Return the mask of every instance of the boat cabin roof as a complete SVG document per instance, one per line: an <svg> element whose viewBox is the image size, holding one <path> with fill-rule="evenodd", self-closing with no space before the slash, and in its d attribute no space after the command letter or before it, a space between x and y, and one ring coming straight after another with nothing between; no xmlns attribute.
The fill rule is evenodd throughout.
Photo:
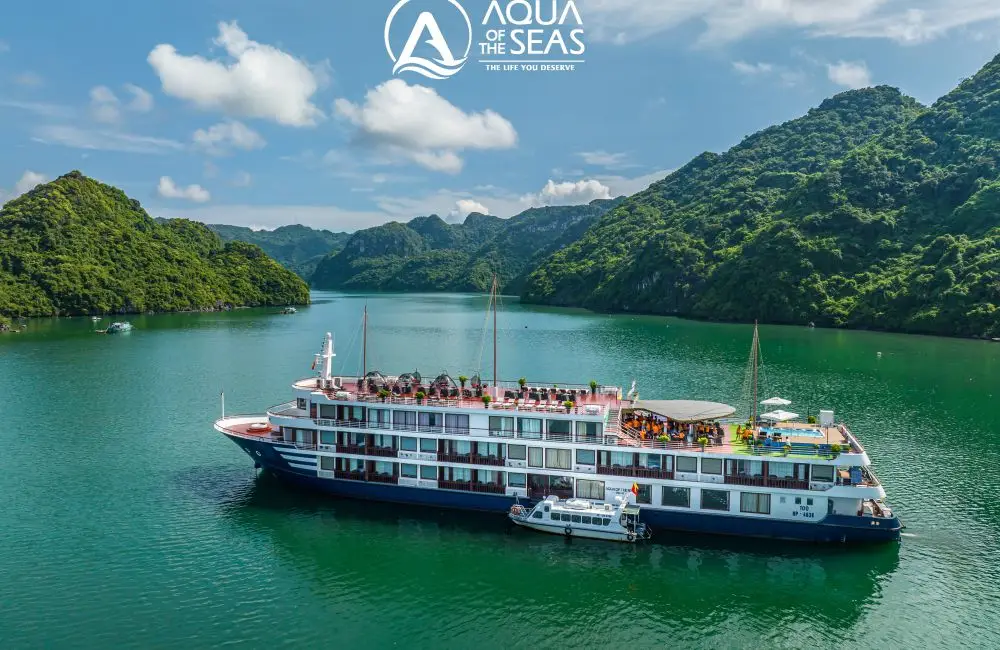
<svg viewBox="0 0 1000 650"><path fill-rule="evenodd" d="M686 400L638 400L630 407L635 409L644 410L680 423L690 423L710 421L732 416L736 412L735 408L726 404L708 401Z"/></svg>

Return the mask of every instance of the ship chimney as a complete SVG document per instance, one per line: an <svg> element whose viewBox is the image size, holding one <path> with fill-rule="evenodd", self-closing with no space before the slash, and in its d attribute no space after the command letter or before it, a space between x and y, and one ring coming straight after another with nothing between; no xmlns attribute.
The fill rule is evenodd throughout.
<svg viewBox="0 0 1000 650"><path fill-rule="evenodd" d="M325 341L323 357L323 379L329 381L332 377L332 360L335 355L333 349L333 338L332 333L327 332Z"/></svg>

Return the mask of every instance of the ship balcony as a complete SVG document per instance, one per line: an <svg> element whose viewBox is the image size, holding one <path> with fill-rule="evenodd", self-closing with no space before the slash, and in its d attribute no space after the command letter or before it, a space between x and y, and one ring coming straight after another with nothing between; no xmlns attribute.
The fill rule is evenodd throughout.
<svg viewBox="0 0 1000 650"><path fill-rule="evenodd" d="M337 444L335 448L338 454L358 455L369 456L393 458L397 457L397 450L393 448L380 447L363 445Z"/></svg>
<svg viewBox="0 0 1000 650"><path fill-rule="evenodd" d="M439 452L436 459L441 462L481 465L502 467L506 464L504 458L495 456L483 456L475 454L456 454Z"/></svg>
<svg viewBox="0 0 1000 650"><path fill-rule="evenodd" d="M483 483L472 481L451 481L439 480L438 485L439 489L445 489L492 494L498 494L502 495L507 492L505 486L492 483Z"/></svg>
<svg viewBox="0 0 1000 650"><path fill-rule="evenodd" d="M366 481L366 473L363 471L356 471L334 470L334 478L339 479L362 481Z"/></svg>
<svg viewBox="0 0 1000 650"><path fill-rule="evenodd" d="M805 490L809 489L809 482L804 480L800 480L788 478L782 478L758 476L725 475L723 483L733 485L760 487L766 487L782 489L790 489Z"/></svg>
<svg viewBox="0 0 1000 650"><path fill-rule="evenodd" d="M394 484L398 484L398 477L390 474L381 474L369 473L366 480L373 483Z"/></svg>
<svg viewBox="0 0 1000 650"><path fill-rule="evenodd" d="M672 480L675 473L671 470L665 470L633 466L629 467L617 466L597 466L597 474L603 475L629 477Z"/></svg>

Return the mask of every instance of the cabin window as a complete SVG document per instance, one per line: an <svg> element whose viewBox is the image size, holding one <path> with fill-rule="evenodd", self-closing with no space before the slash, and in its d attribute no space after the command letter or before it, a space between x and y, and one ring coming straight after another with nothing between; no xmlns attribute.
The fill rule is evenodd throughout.
<svg viewBox="0 0 1000 650"><path fill-rule="evenodd" d="M546 468L553 469L571 469L572 465L572 451L568 449L559 449L549 448L545 450L546 462Z"/></svg>
<svg viewBox="0 0 1000 650"><path fill-rule="evenodd" d="M572 421L568 420L558 420L550 419L546 421L547 423L547 439L558 441L569 441L571 436Z"/></svg>
<svg viewBox="0 0 1000 650"><path fill-rule="evenodd" d="M458 482L470 482L472 478L472 470L467 468L443 467L442 469L444 480Z"/></svg>
<svg viewBox="0 0 1000 650"><path fill-rule="evenodd" d="M542 517L542 513L540 512L536 512L531 516L535 519L541 519Z"/></svg>
<svg viewBox="0 0 1000 650"><path fill-rule="evenodd" d="M770 514L770 494L745 492L741 494L740 510L745 513L766 514Z"/></svg>
<svg viewBox="0 0 1000 650"><path fill-rule="evenodd" d="M499 473L500 472L488 470L476 470L477 480L480 483L498 483Z"/></svg>
<svg viewBox="0 0 1000 650"><path fill-rule="evenodd" d="M376 434L372 436L373 446L377 448L386 449L392 449L394 445L394 435Z"/></svg>
<svg viewBox="0 0 1000 650"><path fill-rule="evenodd" d="M400 450L407 451L417 451L418 447L418 439L413 437L399 437L400 445Z"/></svg>
<svg viewBox="0 0 1000 650"><path fill-rule="evenodd" d="M304 398L297 398L296 402L297 406L298 409L303 410L307 410L308 406L307 405L307 400Z"/></svg>
<svg viewBox="0 0 1000 650"><path fill-rule="evenodd" d="M470 431L469 420L469 415L451 414L445 414L445 424L446 432L453 435L468 435Z"/></svg>
<svg viewBox="0 0 1000 650"><path fill-rule="evenodd" d="M811 498L807 498L806 504L808 505L806 506L812 506L813 504L813 499Z"/></svg>
<svg viewBox="0 0 1000 650"><path fill-rule="evenodd" d="M581 518L581 522L582 524L591 525L592 523L592 518L589 516L582 516Z"/></svg>
<svg viewBox="0 0 1000 650"><path fill-rule="evenodd" d="M420 465L420 478L426 480L436 480L437 476L436 467L431 465Z"/></svg>
<svg viewBox="0 0 1000 650"><path fill-rule="evenodd" d="M596 465L596 450L577 449L576 452L576 463L583 465Z"/></svg>
<svg viewBox="0 0 1000 650"><path fill-rule="evenodd" d="M467 440L445 440L444 443L446 451L453 454L465 456L467 455L471 455L472 451L472 442Z"/></svg>
<svg viewBox="0 0 1000 650"><path fill-rule="evenodd" d="M795 497L795 505L801 505L801 497Z"/></svg>
<svg viewBox="0 0 1000 650"><path fill-rule="evenodd" d="M343 432L342 435L346 445L355 446L365 446L365 434L354 432Z"/></svg>
<svg viewBox="0 0 1000 650"><path fill-rule="evenodd" d="M400 464L400 476L406 478L417 478L418 474L418 466L413 464Z"/></svg>
<svg viewBox="0 0 1000 650"><path fill-rule="evenodd" d="M605 482L592 480L578 479L576 482L576 492L578 498L597 500L604 500L605 496Z"/></svg>
<svg viewBox="0 0 1000 650"><path fill-rule="evenodd" d="M609 526L611 521L609 518L603 518L603 526Z"/></svg>
<svg viewBox="0 0 1000 650"><path fill-rule="evenodd" d="M544 453L543 448L537 447L528 447L528 467L543 467L543 455Z"/></svg>
<svg viewBox="0 0 1000 650"><path fill-rule="evenodd" d="M320 436L321 444L329 446L333 446L336 445L336 432L332 431L321 431Z"/></svg>
<svg viewBox="0 0 1000 650"><path fill-rule="evenodd" d="M320 456L320 469L326 471L333 471L335 468L335 458L330 456Z"/></svg>
<svg viewBox="0 0 1000 650"><path fill-rule="evenodd" d="M507 450L507 455L509 459L522 461L526 460L527 450L526 445L508 445Z"/></svg>
<svg viewBox="0 0 1000 650"><path fill-rule="evenodd" d="M561 514L560 517L561 517L561 521L568 522L571 520L571 516L568 514Z"/></svg>
<svg viewBox="0 0 1000 650"><path fill-rule="evenodd" d="M397 430L416 431L417 415L416 411L402 411L398 410L393 412L393 428Z"/></svg>
<svg viewBox="0 0 1000 650"><path fill-rule="evenodd" d="M701 474L720 475L723 473L723 459L719 458L703 458L701 460Z"/></svg>
<svg viewBox="0 0 1000 650"><path fill-rule="evenodd" d="M369 409L368 414L368 418L369 428L378 428L387 429L391 428L390 423L390 411L387 409Z"/></svg>
<svg viewBox="0 0 1000 650"><path fill-rule="evenodd" d="M555 521L559 521L560 519L560 514L554 512L550 514L550 519Z"/></svg>
<svg viewBox="0 0 1000 650"><path fill-rule="evenodd" d="M698 469L698 458L689 456L676 456L676 471L683 473L697 473Z"/></svg>
<svg viewBox="0 0 1000 650"><path fill-rule="evenodd" d="M326 419L337 419L337 408L335 404L319 404L319 417Z"/></svg>
<svg viewBox="0 0 1000 650"><path fill-rule="evenodd" d="M542 435L542 420L534 418L518 418L518 437L528 439L541 439Z"/></svg>
<svg viewBox="0 0 1000 650"><path fill-rule="evenodd" d="M476 453L480 456L494 459L498 459L502 458L503 445L498 443L476 442Z"/></svg>
<svg viewBox="0 0 1000 650"><path fill-rule="evenodd" d="M437 440L429 438L421 438L419 444L420 448L420 452L427 453L437 453Z"/></svg>
<svg viewBox="0 0 1000 650"><path fill-rule="evenodd" d="M646 469L653 470L661 470L661 455L657 454L651 454L639 453L639 466Z"/></svg>
<svg viewBox="0 0 1000 650"><path fill-rule="evenodd" d="M662 490L661 501L663 506L690 508L690 488L674 487L663 486Z"/></svg>
<svg viewBox="0 0 1000 650"><path fill-rule="evenodd" d="M601 452L602 456L602 465L617 467L632 467L634 460L634 454L630 452Z"/></svg>
<svg viewBox="0 0 1000 650"><path fill-rule="evenodd" d="M395 472L393 467L394 463L390 462L378 461L374 463L374 472L380 475L391 476Z"/></svg>
<svg viewBox="0 0 1000 650"><path fill-rule="evenodd" d="M316 436L316 431L308 429L295 429L295 442L298 444L311 445L315 444Z"/></svg>
<svg viewBox="0 0 1000 650"><path fill-rule="evenodd" d="M763 477L763 465L762 461L754 460L731 460L727 460L728 474L732 476L749 477Z"/></svg>
<svg viewBox="0 0 1000 650"><path fill-rule="evenodd" d="M573 477L559 476L549 476L549 486L553 494L558 494L562 492L568 495L571 495L573 491L574 481Z"/></svg>
<svg viewBox="0 0 1000 650"><path fill-rule="evenodd" d="M501 437L514 437L514 417L490 416L489 421L489 435Z"/></svg>
<svg viewBox="0 0 1000 650"><path fill-rule="evenodd" d="M603 423L597 422L577 421L576 426L577 442L592 443L600 443L603 432Z"/></svg>
<svg viewBox="0 0 1000 650"><path fill-rule="evenodd" d="M581 523L581 516L579 515L571 515L571 522L574 523Z"/></svg>
<svg viewBox="0 0 1000 650"><path fill-rule="evenodd" d="M418 413L419 430L423 431L440 432L444 424L443 413L423 412Z"/></svg>
<svg viewBox="0 0 1000 650"><path fill-rule="evenodd" d="M795 478L795 464L786 462L768 462L768 473L770 477L781 479Z"/></svg>
<svg viewBox="0 0 1000 650"><path fill-rule="evenodd" d="M357 422L364 422L364 412L363 407L357 406L350 406L338 405L338 420Z"/></svg>
<svg viewBox="0 0 1000 650"><path fill-rule="evenodd" d="M727 511L729 510L729 492L720 490L710 490L704 489L701 495L701 509Z"/></svg>
<svg viewBox="0 0 1000 650"><path fill-rule="evenodd" d="M651 486L648 484L638 484L638 491L636 495L636 503L641 504L652 504L651 493Z"/></svg>
<svg viewBox="0 0 1000 650"><path fill-rule="evenodd" d="M526 475L523 473L507 473L507 479L508 479L507 483L509 487L513 487L522 488L526 487Z"/></svg>
<svg viewBox="0 0 1000 650"><path fill-rule="evenodd" d="M811 480L818 482L833 482L835 470L834 466L830 465L811 465Z"/></svg>

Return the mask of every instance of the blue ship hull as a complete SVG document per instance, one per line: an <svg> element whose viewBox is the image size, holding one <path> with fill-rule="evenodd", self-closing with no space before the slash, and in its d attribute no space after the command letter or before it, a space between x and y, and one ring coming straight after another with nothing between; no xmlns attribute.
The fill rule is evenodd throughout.
<svg viewBox="0 0 1000 650"><path fill-rule="evenodd" d="M827 515L823 520L810 523L660 509L643 506L640 518L658 532L673 530L693 533L829 543L870 543L894 541L900 538L902 525L898 518L882 519L841 515ZM304 488L342 497L444 508L506 513L514 502L514 497L438 489L431 489L349 480L320 478L316 475L315 458L297 451L294 447L276 447L266 442L230 436L232 440L247 452L258 466L272 471L279 477ZM284 457L302 454L303 464L312 463L312 469L297 467Z"/></svg>

